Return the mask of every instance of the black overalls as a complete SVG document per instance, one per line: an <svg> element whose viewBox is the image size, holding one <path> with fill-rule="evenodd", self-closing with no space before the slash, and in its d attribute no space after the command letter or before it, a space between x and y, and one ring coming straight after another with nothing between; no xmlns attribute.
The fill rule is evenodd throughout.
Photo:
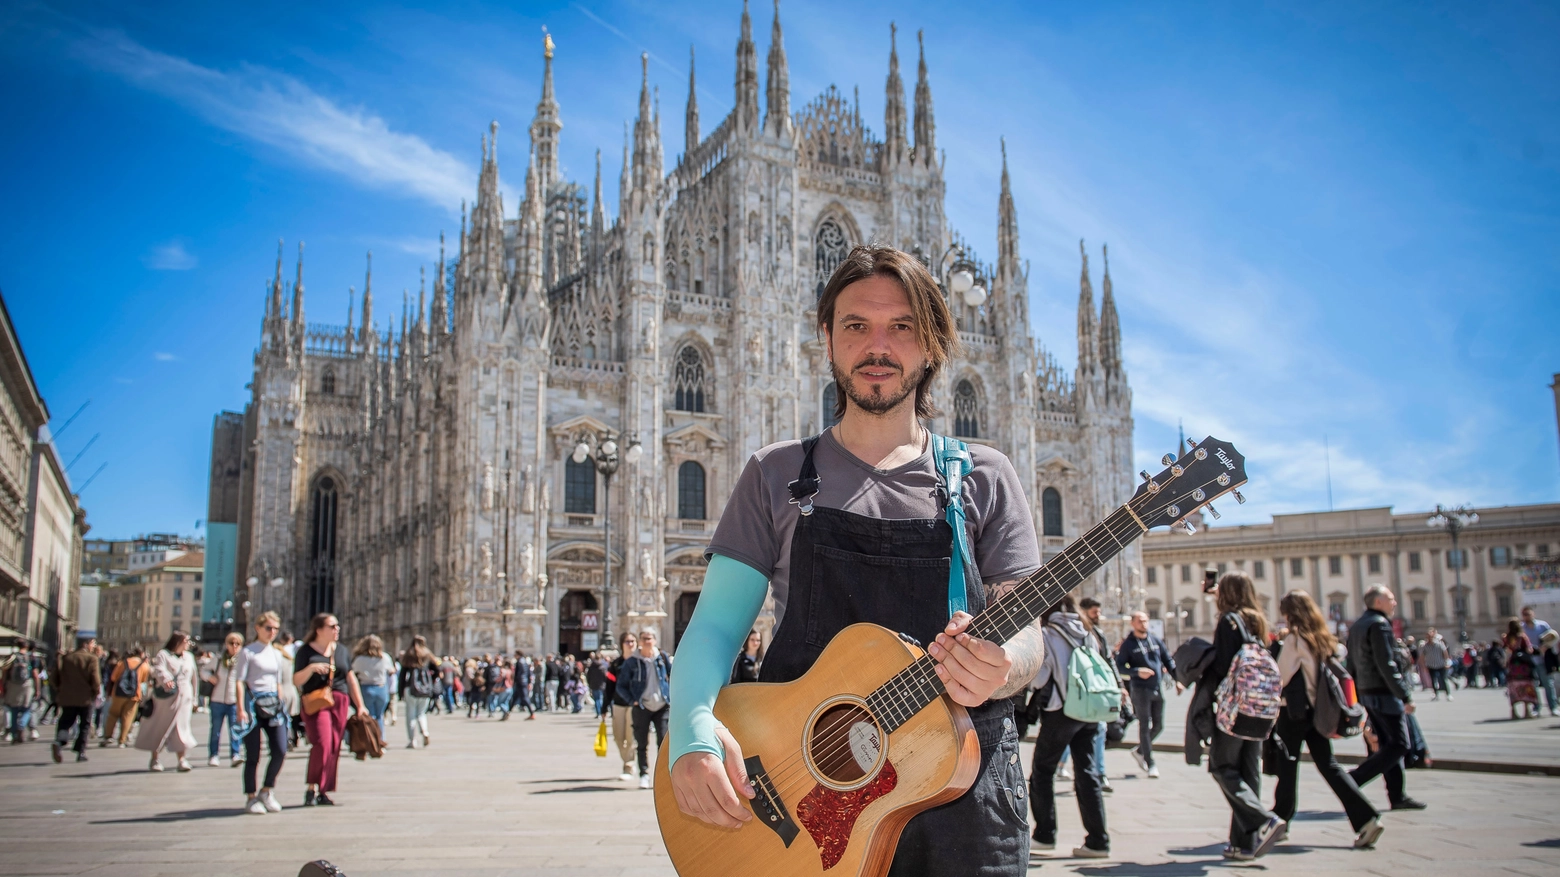
<svg viewBox="0 0 1560 877"><path fill-rule="evenodd" d="M948 589L953 530L943 518L886 520L811 505L810 496L818 490L813 455L818 437L803 440L804 460L793 494L803 509L792 536L789 595L785 612L758 674L761 682L786 682L800 677L809 669L835 634L852 623L871 622L929 645L948 623ZM1000 700L968 710L981 745L981 768L973 787L957 800L914 816L903 830L889 875L895 877L965 875L1017 877L1027 870L1029 838L1026 819L1025 784L1010 700ZM977 578L967 578L966 599L972 615L984 610L985 594Z"/></svg>

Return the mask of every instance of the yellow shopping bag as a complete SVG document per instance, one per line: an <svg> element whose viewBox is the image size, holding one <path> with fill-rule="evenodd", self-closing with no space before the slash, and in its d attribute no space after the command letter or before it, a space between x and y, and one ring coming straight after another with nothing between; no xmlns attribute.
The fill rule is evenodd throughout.
<svg viewBox="0 0 1560 877"><path fill-rule="evenodd" d="M594 751L596 756L605 758L608 750L608 738L607 725L604 717L599 725L594 744Z"/></svg>

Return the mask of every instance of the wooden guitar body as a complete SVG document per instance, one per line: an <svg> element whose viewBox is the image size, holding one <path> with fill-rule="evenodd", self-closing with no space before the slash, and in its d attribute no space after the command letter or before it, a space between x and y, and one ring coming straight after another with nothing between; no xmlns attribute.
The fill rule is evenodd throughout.
<svg viewBox="0 0 1560 877"><path fill-rule="evenodd" d="M749 804L755 817L739 829L717 828L679 811L669 778L668 747L662 747L655 767L654 796L659 825L672 862L681 877L713 877L717 875L862 877L887 873L902 828L918 812L956 799L975 782L981 761L978 738L964 709L943 695L887 733L867 708L866 698L924 654L892 632L876 625L858 624L846 628L833 639L806 675L786 684L732 684L721 692L713 711L738 742L759 796Z"/></svg>

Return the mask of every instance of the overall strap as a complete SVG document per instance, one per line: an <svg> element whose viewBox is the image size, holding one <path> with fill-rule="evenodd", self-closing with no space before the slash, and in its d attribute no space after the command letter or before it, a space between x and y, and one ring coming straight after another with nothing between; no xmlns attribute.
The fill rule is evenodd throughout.
<svg viewBox="0 0 1560 877"><path fill-rule="evenodd" d="M814 450L821 436L813 436L802 440L801 444L804 451L804 459L797 479L788 483L788 489L791 495L790 503L798 506L801 515L810 516L814 509L812 500L820 488L821 480L817 472L813 457Z"/></svg>
<svg viewBox="0 0 1560 877"><path fill-rule="evenodd" d="M973 551L970 545L962 496L962 482L974 467L966 443L932 433L931 440L936 468L945 485L947 501L945 518L953 530L953 543L949 577L948 604L950 619L955 612L967 611L966 582L967 564L973 563Z"/></svg>

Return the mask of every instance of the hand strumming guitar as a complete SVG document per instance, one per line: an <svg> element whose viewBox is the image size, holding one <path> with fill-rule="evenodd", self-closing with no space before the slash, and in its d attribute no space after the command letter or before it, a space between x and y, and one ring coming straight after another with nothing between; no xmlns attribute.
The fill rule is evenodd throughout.
<svg viewBox="0 0 1560 877"><path fill-rule="evenodd" d="M672 767L671 772L674 793L679 809L684 813L710 824L728 828L738 828L752 819L752 814L737 796L738 792L747 799L754 799L756 792L749 782L740 746L723 725L716 724L715 733L725 753L724 763L713 754L706 752L691 752L679 758Z"/></svg>
<svg viewBox="0 0 1560 877"><path fill-rule="evenodd" d="M955 612L945 628L928 647L928 654L937 662L936 671L953 701L966 707L980 706L1007 683L1013 659L1002 645L973 637L965 631L973 619L967 612Z"/></svg>

